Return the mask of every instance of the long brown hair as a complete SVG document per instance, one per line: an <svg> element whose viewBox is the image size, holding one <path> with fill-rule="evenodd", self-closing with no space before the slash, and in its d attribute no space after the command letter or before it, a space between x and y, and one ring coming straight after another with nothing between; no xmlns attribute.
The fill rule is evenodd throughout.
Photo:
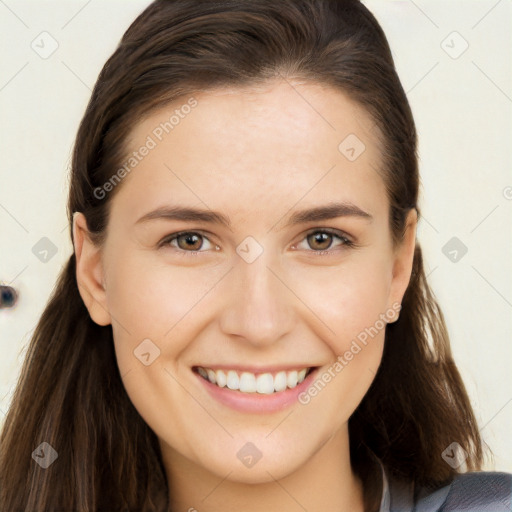
<svg viewBox="0 0 512 512"><path fill-rule="evenodd" d="M390 204L389 219L395 245L401 241L407 211L417 207L419 180L416 150L416 131L408 101L399 80L385 35L372 14L357 0L159 0L151 4L129 27L117 48L102 69L77 134L72 163L68 209L71 239L72 212L82 211L98 245L103 242L112 198L122 183L103 198L94 193L120 168L129 131L148 113L184 95L213 88L261 83L274 78L298 78L337 87L371 114L382 140L384 163L378 171L384 180ZM111 326L99 326L92 321L78 291L75 270L76 261L73 253L63 270L31 340L0 439L0 509L6 511L33 511L167 510L169 499L166 479L157 437L136 411L124 389L116 362ZM467 470L480 470L484 451L471 404L452 358L445 320L425 277L420 246L416 244L412 274L398 321L387 326L383 361L367 394L349 420L351 456L354 469L364 481L366 508L372 510L379 491L360 455L367 448L379 458L390 475L433 488L450 481L458 471L443 461L442 452L455 440L468 452ZM45 470L33 460L32 453L45 441L59 453L55 462Z"/></svg>

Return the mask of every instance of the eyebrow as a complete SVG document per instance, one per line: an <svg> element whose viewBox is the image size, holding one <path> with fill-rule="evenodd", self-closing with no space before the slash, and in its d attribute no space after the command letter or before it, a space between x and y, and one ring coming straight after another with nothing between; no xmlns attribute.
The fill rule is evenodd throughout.
<svg viewBox="0 0 512 512"><path fill-rule="evenodd" d="M290 217L282 229L304 223L327 220L342 217L354 217L372 221L373 216L352 203L348 202L337 202L322 206L314 207L294 212ZM135 222L137 224L157 219L176 220L194 222L203 222L223 225L231 230L231 222L228 216L212 210L180 206L164 206L156 209L144 215Z"/></svg>

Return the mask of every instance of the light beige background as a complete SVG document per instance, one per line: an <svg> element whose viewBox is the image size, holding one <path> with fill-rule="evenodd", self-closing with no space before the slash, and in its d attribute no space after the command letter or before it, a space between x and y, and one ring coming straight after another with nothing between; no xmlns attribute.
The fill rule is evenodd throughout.
<svg viewBox="0 0 512 512"><path fill-rule="evenodd" d="M510 0L413 1L367 0L366 5L374 12L388 37L401 79L411 103L419 133L422 182L421 219L418 236L424 251L429 279L447 318L454 354L477 414L482 435L496 456L486 469L512 471L512 443L509 438L512 425L512 281L511 277L512 247L511 215L512 211L512 39L511 32L512 8ZM27 344L61 268L71 252L65 212L68 167L74 136L98 73L131 21L151 2L139 0L42 1L0 0L0 122L0 281L13 286L19 291L19 303L13 310L0 310L0 425L7 411ZM31 250L42 237L50 239L58 251L46 262L40 261ZM454 237L467 247L466 255L445 245Z"/></svg>

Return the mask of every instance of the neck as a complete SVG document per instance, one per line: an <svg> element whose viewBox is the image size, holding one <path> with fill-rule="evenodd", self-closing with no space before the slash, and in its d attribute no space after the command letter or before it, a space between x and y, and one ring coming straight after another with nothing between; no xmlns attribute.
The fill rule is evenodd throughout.
<svg viewBox="0 0 512 512"><path fill-rule="evenodd" d="M263 510L271 512L283 510L317 512L328 510L343 512L363 512L363 486L359 478L353 473L350 461L348 434L348 425L338 431L301 466L283 478L276 479L271 476L272 471L268 471L268 481L262 483L250 484L232 480L234 472L226 471L226 475L216 475L182 456L166 445L162 445L162 453L169 483L170 508L168 512L188 511L209 512L229 512L233 511L255 512Z"/></svg>

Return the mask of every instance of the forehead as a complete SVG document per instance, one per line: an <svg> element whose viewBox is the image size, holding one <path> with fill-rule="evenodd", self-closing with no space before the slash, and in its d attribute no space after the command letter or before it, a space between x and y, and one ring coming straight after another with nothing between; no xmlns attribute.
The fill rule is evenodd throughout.
<svg viewBox="0 0 512 512"><path fill-rule="evenodd" d="M149 203L172 203L173 199L194 204L202 202L209 206L234 212L256 207L288 210L297 200L318 204L333 200L362 201L368 209L372 205L386 207L385 189L377 170L381 164L380 146L376 127L368 113L341 91L324 85L281 80L258 86L197 91L153 112L133 128L127 140L128 157L145 146L150 147L137 161L123 181L120 195L134 215L143 214Z"/></svg>

